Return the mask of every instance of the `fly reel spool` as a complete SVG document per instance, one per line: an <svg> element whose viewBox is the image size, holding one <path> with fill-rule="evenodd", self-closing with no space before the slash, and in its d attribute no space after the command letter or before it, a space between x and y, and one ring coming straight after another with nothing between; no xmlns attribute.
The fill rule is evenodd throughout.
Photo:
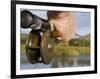
<svg viewBox="0 0 100 79"><path fill-rule="evenodd" d="M43 33L41 36L41 32L37 30L37 31L32 30L29 34L28 37L27 41L26 42L26 51L27 57L30 63L32 64L36 63L40 63L49 64L52 59L53 55L53 48L54 44L53 46L54 42L54 40L55 39L51 38L50 30L49 29L44 32Z"/></svg>
<svg viewBox="0 0 100 79"><path fill-rule="evenodd" d="M25 10L21 11L21 27L25 29L30 28L33 30L29 33L26 43L26 54L28 59L31 64L38 63L40 63L49 64L52 59L53 55L53 48L54 40L51 36L51 35L50 31L51 33L50 24L48 21L41 18L33 14L29 11Z"/></svg>

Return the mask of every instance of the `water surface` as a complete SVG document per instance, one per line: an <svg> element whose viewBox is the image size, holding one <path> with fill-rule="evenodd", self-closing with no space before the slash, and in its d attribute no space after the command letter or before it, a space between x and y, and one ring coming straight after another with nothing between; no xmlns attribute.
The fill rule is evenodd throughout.
<svg viewBox="0 0 100 79"><path fill-rule="evenodd" d="M51 64L46 65L42 63L30 64L27 59L26 55L22 54L21 55L21 64L20 68L23 69L36 69L49 68L58 68L71 67L77 67L90 66L90 56L88 55L83 55L85 56L81 55L83 56L69 57L54 57L50 63Z"/></svg>

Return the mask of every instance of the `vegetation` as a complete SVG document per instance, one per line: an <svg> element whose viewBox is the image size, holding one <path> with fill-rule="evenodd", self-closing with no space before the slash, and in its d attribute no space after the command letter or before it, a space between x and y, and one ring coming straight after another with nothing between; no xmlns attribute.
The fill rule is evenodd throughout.
<svg viewBox="0 0 100 79"><path fill-rule="evenodd" d="M21 39L20 37L21 43L21 48L20 46L21 50L20 48L21 53L26 53L25 44L26 44L27 36L26 34L21 34Z"/></svg>
<svg viewBox="0 0 100 79"><path fill-rule="evenodd" d="M21 44L21 53L24 53L22 54L26 53L25 44Z"/></svg>
<svg viewBox="0 0 100 79"><path fill-rule="evenodd" d="M80 38L73 39L69 41L69 45L74 46L82 46L89 47L90 45L90 34L83 36Z"/></svg>
<svg viewBox="0 0 100 79"><path fill-rule="evenodd" d="M88 47L82 46L84 47L80 46L71 46L65 44L65 43L63 44L59 44L55 45L54 50L54 52L56 56L77 56L85 54L83 55L89 55L90 53L90 47Z"/></svg>
<svg viewBox="0 0 100 79"><path fill-rule="evenodd" d="M80 38L74 39L73 39L68 43L58 43L54 45L54 55L57 56L73 56L86 55L90 55L90 35L89 34L85 36ZM21 34L21 53L25 53L26 52L25 48L26 38L27 40L27 35L23 34Z"/></svg>

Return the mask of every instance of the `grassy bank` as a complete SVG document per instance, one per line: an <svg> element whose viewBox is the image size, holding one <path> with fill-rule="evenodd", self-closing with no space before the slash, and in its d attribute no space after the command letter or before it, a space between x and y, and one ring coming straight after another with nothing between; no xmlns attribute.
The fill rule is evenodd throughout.
<svg viewBox="0 0 100 79"><path fill-rule="evenodd" d="M26 48L25 44L21 44L21 53L24 54L26 53Z"/></svg>
<svg viewBox="0 0 100 79"><path fill-rule="evenodd" d="M59 44L55 44L54 47L54 55L57 56L73 56L86 55L90 55L90 47L88 46L72 46L74 45L71 46L66 43L57 43ZM23 35L22 33L21 38L21 53L25 54L26 52L25 44L27 37L27 35Z"/></svg>
<svg viewBox="0 0 100 79"><path fill-rule="evenodd" d="M55 46L54 49L55 56L74 56L85 55L89 55L90 53L90 47L86 47L74 46L65 46L57 45L59 46Z"/></svg>
<svg viewBox="0 0 100 79"><path fill-rule="evenodd" d="M54 46L54 52L55 56L74 56L85 55L89 55L90 53L90 47L85 47L75 46L71 46L59 45L60 44ZM25 45L26 44L21 44L21 53L25 54L24 53L26 52Z"/></svg>

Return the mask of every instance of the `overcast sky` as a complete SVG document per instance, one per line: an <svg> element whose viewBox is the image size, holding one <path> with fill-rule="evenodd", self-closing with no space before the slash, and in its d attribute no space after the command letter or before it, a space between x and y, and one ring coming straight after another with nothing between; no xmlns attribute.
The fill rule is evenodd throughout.
<svg viewBox="0 0 100 79"><path fill-rule="evenodd" d="M85 35L90 33L90 25L91 27L90 22L90 13L88 12L74 12L75 14L77 27L77 33L81 35ZM37 10L29 10L34 14L35 14L40 17L44 19L47 19L47 13L46 15L47 11ZM21 27L21 33L29 33L31 29L22 29Z"/></svg>

